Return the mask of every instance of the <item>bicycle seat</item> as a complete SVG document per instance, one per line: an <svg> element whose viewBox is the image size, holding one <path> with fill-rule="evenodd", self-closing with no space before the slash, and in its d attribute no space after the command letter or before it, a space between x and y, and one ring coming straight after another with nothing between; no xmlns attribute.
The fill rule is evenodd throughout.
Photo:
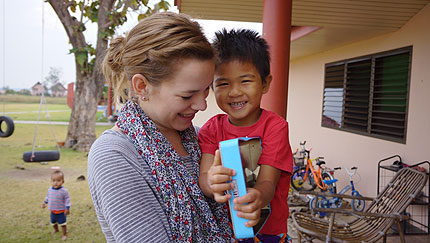
<svg viewBox="0 0 430 243"><path fill-rule="evenodd" d="M316 163L316 165L320 166L321 165L325 164L325 162L323 161L318 160Z"/></svg>
<svg viewBox="0 0 430 243"><path fill-rule="evenodd" d="M330 185L335 183L339 180L337 179L332 179L330 180L323 180L324 184Z"/></svg>

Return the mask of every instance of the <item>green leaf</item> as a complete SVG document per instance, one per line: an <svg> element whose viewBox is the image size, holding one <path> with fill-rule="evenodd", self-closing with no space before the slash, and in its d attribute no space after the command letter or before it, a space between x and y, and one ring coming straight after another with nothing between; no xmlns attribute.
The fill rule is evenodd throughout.
<svg viewBox="0 0 430 243"><path fill-rule="evenodd" d="M132 0L131 2L131 6L132 4L135 8L136 7L138 6L138 2L136 0Z"/></svg>
<svg viewBox="0 0 430 243"><path fill-rule="evenodd" d="M76 55L76 59L78 63L81 67L83 67L88 58L87 52L86 52L80 51L82 52L77 52Z"/></svg>
<svg viewBox="0 0 430 243"><path fill-rule="evenodd" d="M69 50L69 54L74 53L78 50L77 48L73 48Z"/></svg>
<svg viewBox="0 0 430 243"><path fill-rule="evenodd" d="M163 1L161 1L158 3L159 9L162 9L166 11L169 9L170 5L167 1L161 0Z"/></svg>

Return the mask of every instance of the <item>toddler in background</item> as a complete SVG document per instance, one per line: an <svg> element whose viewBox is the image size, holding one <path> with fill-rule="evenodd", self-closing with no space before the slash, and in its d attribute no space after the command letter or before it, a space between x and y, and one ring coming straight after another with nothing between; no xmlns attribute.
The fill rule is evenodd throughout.
<svg viewBox="0 0 430 243"><path fill-rule="evenodd" d="M62 229L62 240L66 240L67 236L66 215L70 215L70 197L68 191L62 186L64 182L64 176L63 172L59 170L55 170L51 175L51 182L52 186L48 190L48 192L44 202L42 204L42 208L45 208L48 203L48 208L51 212L50 216L51 220L51 225L53 225L54 230L52 233L60 232L59 231L58 225L60 225Z"/></svg>

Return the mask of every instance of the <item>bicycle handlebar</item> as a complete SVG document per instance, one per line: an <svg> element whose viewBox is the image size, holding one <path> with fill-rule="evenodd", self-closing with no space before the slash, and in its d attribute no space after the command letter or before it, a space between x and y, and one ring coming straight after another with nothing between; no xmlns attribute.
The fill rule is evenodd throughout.
<svg viewBox="0 0 430 243"><path fill-rule="evenodd" d="M353 167L349 170L348 168L341 166L340 168L346 169L345 170L349 176L352 181L352 177L356 174L358 168L357 167ZM337 168L339 168L338 166Z"/></svg>
<svg viewBox="0 0 430 243"><path fill-rule="evenodd" d="M335 167L334 170L339 170L343 168L347 169L344 167ZM355 167L351 167L350 171L351 170L356 170L359 168ZM322 158L321 156L320 158Z"/></svg>

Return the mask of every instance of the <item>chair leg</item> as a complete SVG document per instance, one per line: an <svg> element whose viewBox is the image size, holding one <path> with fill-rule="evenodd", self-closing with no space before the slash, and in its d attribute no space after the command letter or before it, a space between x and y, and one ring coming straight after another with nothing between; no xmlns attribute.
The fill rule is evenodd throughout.
<svg viewBox="0 0 430 243"><path fill-rule="evenodd" d="M298 233L298 243L302 243L302 238L303 240L303 242L308 243L313 243L312 237L311 239L308 235L300 233L299 231Z"/></svg>
<svg viewBox="0 0 430 243"><path fill-rule="evenodd" d="M399 232L399 236L401 241L401 243L405 243L405 240L403 230L401 226L400 220L396 220L397 227Z"/></svg>
<svg viewBox="0 0 430 243"><path fill-rule="evenodd" d="M334 223L335 213L333 213L335 212L331 213L329 221L329 225L328 232L326 238L326 243L330 243L331 241L331 237Z"/></svg>

